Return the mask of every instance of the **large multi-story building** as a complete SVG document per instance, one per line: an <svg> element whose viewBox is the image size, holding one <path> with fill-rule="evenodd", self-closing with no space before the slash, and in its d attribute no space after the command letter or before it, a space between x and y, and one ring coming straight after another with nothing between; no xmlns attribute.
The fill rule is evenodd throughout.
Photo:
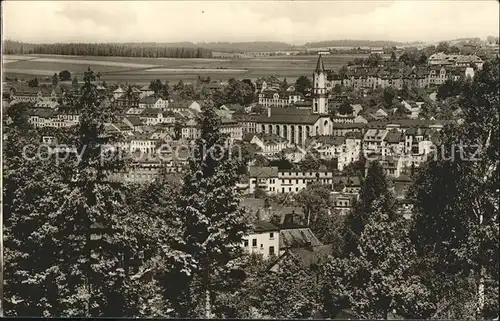
<svg viewBox="0 0 500 321"><path fill-rule="evenodd" d="M258 101L259 105L266 107L285 107L290 106L300 101L304 101L304 97L300 93L290 92L281 92L270 90L259 93L258 97Z"/></svg>
<svg viewBox="0 0 500 321"><path fill-rule="evenodd" d="M371 89L391 87L400 89L404 86L411 87L425 88L429 86L436 86L442 84L448 79L455 80L468 77L473 78L475 73L473 67L462 64L451 65L453 64L438 64L424 67L416 67L404 69L390 70L377 67L353 66L345 73L341 75L334 73L328 76L328 81L327 88L332 88L336 85L340 85L358 90L365 89Z"/></svg>
<svg viewBox="0 0 500 321"><path fill-rule="evenodd" d="M313 79L312 108L305 109L293 108L277 108L267 107L267 111L261 114L256 121L256 132L260 133L273 134L286 138L292 144L303 145L308 137L320 135L330 135L332 131L332 122L331 118L328 114L327 104L326 83L326 72L323 65L323 61L321 56L319 56L316 68L313 74Z"/></svg>
<svg viewBox="0 0 500 321"><path fill-rule="evenodd" d="M340 174L328 171L311 171L289 170L280 170L276 167L250 167L248 173L249 180L247 192L253 194L256 189L260 189L270 194L289 193L298 193L312 183L319 183L333 186L339 180Z"/></svg>
<svg viewBox="0 0 500 321"><path fill-rule="evenodd" d="M430 56L427 60L429 65L451 66L462 67L467 67L472 66L477 68L482 69L484 62L481 58L476 55L455 55L447 54L440 52L441 53L436 53Z"/></svg>

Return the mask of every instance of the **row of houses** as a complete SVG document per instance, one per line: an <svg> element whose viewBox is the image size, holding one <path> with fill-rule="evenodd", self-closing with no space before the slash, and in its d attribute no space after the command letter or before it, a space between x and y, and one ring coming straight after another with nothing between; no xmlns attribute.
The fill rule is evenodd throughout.
<svg viewBox="0 0 500 321"><path fill-rule="evenodd" d="M65 106L59 106L61 107L49 108L31 108L27 110L28 122L32 125L37 128L49 127L58 128L70 127L75 126L79 123L80 119L80 115L78 111L73 108Z"/></svg>
<svg viewBox="0 0 500 321"><path fill-rule="evenodd" d="M43 107L42 105L57 101L69 94L73 94L77 95L80 90L76 87L64 85L31 87L25 84L4 84L4 88L3 97L8 99L11 104L20 103L28 103L37 104Z"/></svg>
<svg viewBox="0 0 500 321"><path fill-rule="evenodd" d="M427 60L428 65L435 66L433 65L445 66L466 67L473 66L478 69L482 69L484 62L481 58L476 55L464 55L450 54L446 54L441 52L431 55Z"/></svg>
<svg viewBox="0 0 500 321"><path fill-rule="evenodd" d="M284 91L267 90L258 94L258 104L264 107L285 107L293 105L299 102L305 101L305 97L300 93L293 91Z"/></svg>
<svg viewBox="0 0 500 321"><path fill-rule="evenodd" d="M405 70L388 70L376 67L372 68L363 66L353 67L343 74L339 73L330 73L328 77L327 87L330 92L336 85L352 88L359 90L364 89L371 89L391 87L400 89L406 86L409 88L424 88L441 85L448 80L458 80L462 78L473 78L475 74L474 68L462 66L454 67L435 65L427 67L415 67Z"/></svg>
<svg viewBox="0 0 500 321"><path fill-rule="evenodd" d="M340 214L346 214L352 207L358 198L361 187L361 182L359 176L351 176L337 172L333 172L325 170L308 171L279 169L276 167L265 167L251 166L248 170L248 174L247 181L241 182L238 186L244 191L244 195L253 195L258 189L270 195L275 194L297 194L312 184L321 184L329 189L332 207L331 210L335 210ZM408 211L407 192L410 185L411 181L408 175L404 173L400 173L396 176L392 175L388 175L388 182L391 191L402 207L400 211ZM395 166L394 159L388 157L380 161L381 165L387 170Z"/></svg>

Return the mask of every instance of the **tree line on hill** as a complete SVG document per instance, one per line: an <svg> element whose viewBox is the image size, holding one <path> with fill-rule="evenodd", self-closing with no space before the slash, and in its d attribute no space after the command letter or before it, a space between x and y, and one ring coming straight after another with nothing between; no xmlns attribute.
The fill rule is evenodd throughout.
<svg viewBox="0 0 500 321"><path fill-rule="evenodd" d="M34 44L11 41L4 41L4 54L44 54L67 55L90 56L111 56L132 57L155 58L212 58L212 51L210 50L198 47L197 48L175 47L156 45L129 44L93 43L68 43L46 44Z"/></svg>
<svg viewBox="0 0 500 321"><path fill-rule="evenodd" d="M318 47L387 47L400 46L405 43L393 41L387 41L381 40L379 41L365 40L345 39L343 40L336 40L313 42L309 42L304 45L309 48Z"/></svg>

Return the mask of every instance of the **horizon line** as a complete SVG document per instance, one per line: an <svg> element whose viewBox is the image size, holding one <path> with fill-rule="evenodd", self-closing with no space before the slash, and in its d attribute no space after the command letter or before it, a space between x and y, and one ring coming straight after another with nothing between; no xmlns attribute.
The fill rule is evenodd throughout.
<svg viewBox="0 0 500 321"><path fill-rule="evenodd" d="M324 42L343 41L390 42L405 44L414 44L418 43L427 44L433 43L457 41L471 39L479 39L485 42L486 38L479 37L463 37L446 40L431 41L415 40L402 41L385 39L369 40L371 39L353 38L334 39L324 40L317 40L305 42L300 44L296 44L284 41L268 40L235 41L225 41L221 40L215 41L193 41L189 40L177 41L102 41L61 41L39 42L34 42L9 38L4 38L3 42L16 42L28 44L42 45L49 44L70 44L74 43L87 44L122 44L126 43L135 44L143 44L147 43L158 44L179 44L188 43L197 45L198 44L238 44L261 43L272 43L283 44L295 47L303 47L309 44Z"/></svg>

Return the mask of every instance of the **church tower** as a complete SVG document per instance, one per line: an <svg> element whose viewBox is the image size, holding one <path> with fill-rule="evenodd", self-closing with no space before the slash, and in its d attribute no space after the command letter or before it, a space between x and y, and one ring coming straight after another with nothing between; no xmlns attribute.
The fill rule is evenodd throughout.
<svg viewBox="0 0 500 321"><path fill-rule="evenodd" d="M312 112L316 114L328 114L327 103L326 80L327 75L324 68L322 56L319 55L316 68L313 74L313 91L312 95L313 99L313 107Z"/></svg>

